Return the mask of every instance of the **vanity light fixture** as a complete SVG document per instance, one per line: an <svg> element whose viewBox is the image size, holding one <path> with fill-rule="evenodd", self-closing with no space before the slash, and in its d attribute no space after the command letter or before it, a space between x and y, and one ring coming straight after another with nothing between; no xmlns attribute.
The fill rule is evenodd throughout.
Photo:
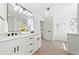
<svg viewBox="0 0 79 59"><path fill-rule="evenodd" d="M26 9L23 9L23 15L24 15L28 16L28 12L29 13Z"/></svg>
<svg viewBox="0 0 79 59"><path fill-rule="evenodd" d="M24 16L27 12L24 7L23 9L23 14Z"/></svg>
<svg viewBox="0 0 79 59"><path fill-rule="evenodd" d="M16 3L8 3L14 7L14 10L20 13L24 13L22 14L26 16L29 17L33 16L31 11L18 4Z"/></svg>

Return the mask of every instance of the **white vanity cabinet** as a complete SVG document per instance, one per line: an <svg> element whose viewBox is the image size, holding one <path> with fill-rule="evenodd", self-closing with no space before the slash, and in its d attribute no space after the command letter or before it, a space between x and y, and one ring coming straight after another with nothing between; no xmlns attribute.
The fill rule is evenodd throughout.
<svg viewBox="0 0 79 59"><path fill-rule="evenodd" d="M20 36L13 38L12 38L8 40L0 41L0 55L29 55L33 54L40 48L41 44L41 40L40 33L39 34L27 35L29 36L26 35Z"/></svg>

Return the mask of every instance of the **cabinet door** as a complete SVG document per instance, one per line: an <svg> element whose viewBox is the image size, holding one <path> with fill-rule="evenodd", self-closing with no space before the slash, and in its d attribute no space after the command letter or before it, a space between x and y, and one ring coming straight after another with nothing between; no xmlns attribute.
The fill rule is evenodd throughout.
<svg viewBox="0 0 79 59"><path fill-rule="evenodd" d="M19 44L17 47L16 45L13 49L14 55L20 55L21 53Z"/></svg>
<svg viewBox="0 0 79 59"><path fill-rule="evenodd" d="M0 54L12 54L10 55L14 54L14 50L13 47L14 47L18 44L16 44L16 40L10 40L6 41L0 42Z"/></svg>
<svg viewBox="0 0 79 59"><path fill-rule="evenodd" d="M21 44L20 47L21 55L28 55L27 50L28 52L28 48L27 45L23 44Z"/></svg>
<svg viewBox="0 0 79 59"><path fill-rule="evenodd" d="M41 45L41 34L39 34L35 35L35 37L34 46L35 50L39 49Z"/></svg>
<svg viewBox="0 0 79 59"><path fill-rule="evenodd" d="M20 45L22 41L21 38L15 38L14 40L10 41L11 43L12 49L12 53L15 55L20 55L21 53L21 49Z"/></svg>
<svg viewBox="0 0 79 59"><path fill-rule="evenodd" d="M2 49L4 50L0 51L0 55L13 55L13 48L5 48L7 49Z"/></svg>
<svg viewBox="0 0 79 59"><path fill-rule="evenodd" d="M43 22L43 28L42 26L43 30L43 38L47 40L55 40L53 39L54 37L54 24L53 17L47 17L43 18L46 20Z"/></svg>
<svg viewBox="0 0 79 59"><path fill-rule="evenodd" d="M28 40L26 36L22 37L16 39L19 39L15 41L19 44L15 46L17 47L16 48L15 47L16 51L15 55L23 55L27 54L27 48Z"/></svg>
<svg viewBox="0 0 79 59"><path fill-rule="evenodd" d="M20 45L15 48L16 50L15 56L16 55L27 55L27 46L24 44L18 44Z"/></svg>

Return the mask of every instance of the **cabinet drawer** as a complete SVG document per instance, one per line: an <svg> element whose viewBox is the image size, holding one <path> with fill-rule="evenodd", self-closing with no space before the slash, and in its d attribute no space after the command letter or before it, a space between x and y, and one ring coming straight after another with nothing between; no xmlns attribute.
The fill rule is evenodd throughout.
<svg viewBox="0 0 79 59"><path fill-rule="evenodd" d="M34 38L34 36L29 36L28 38L27 36L28 42L33 42Z"/></svg>
<svg viewBox="0 0 79 59"><path fill-rule="evenodd" d="M24 51L26 55L27 55L31 54L34 49L34 47L33 49L34 45L30 45L29 47L29 45L25 47L25 51Z"/></svg>

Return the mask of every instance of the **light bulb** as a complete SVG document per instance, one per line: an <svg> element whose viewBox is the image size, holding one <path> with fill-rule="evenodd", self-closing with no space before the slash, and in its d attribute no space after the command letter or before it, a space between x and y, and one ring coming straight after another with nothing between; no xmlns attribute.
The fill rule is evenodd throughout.
<svg viewBox="0 0 79 59"><path fill-rule="evenodd" d="M23 15L24 15L28 12L26 11L27 10L23 11Z"/></svg>
<svg viewBox="0 0 79 59"><path fill-rule="evenodd" d="M26 16L29 16L30 13L28 12L27 11Z"/></svg>
<svg viewBox="0 0 79 59"><path fill-rule="evenodd" d="M16 11L18 11L18 7L20 6L15 6L14 9Z"/></svg>
<svg viewBox="0 0 79 59"><path fill-rule="evenodd" d="M23 11L22 7L21 9L20 7L19 13L22 13Z"/></svg>

